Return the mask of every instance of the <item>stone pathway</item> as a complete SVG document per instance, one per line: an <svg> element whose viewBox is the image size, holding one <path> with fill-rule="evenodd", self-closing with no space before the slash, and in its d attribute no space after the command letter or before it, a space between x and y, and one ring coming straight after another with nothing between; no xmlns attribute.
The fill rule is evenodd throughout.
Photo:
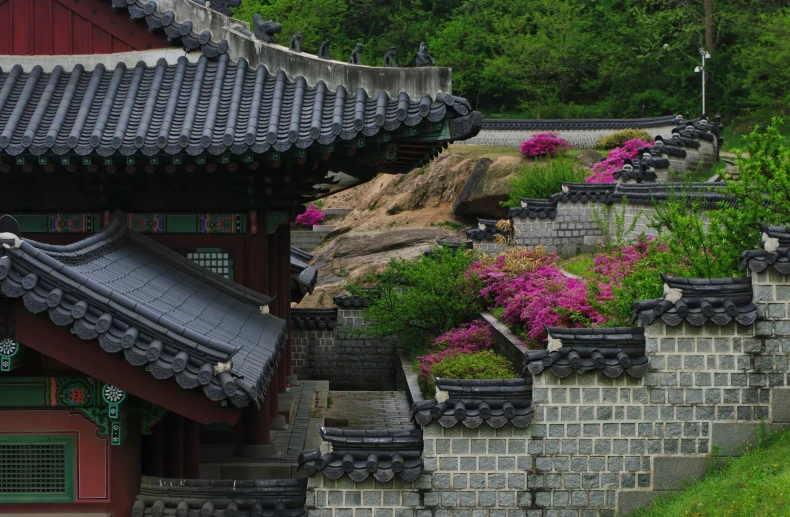
<svg viewBox="0 0 790 517"><path fill-rule="evenodd" d="M277 445L278 450L282 452L284 460L291 461L296 461L300 453L304 450L309 426L311 407L313 399L313 394L315 390L315 382L309 381L301 381L298 388L294 387L294 398L295 412L294 419L288 430L272 431L272 442Z"/></svg>
<svg viewBox="0 0 790 517"><path fill-rule="evenodd" d="M330 391L331 406L326 413L326 418L347 419L348 423L347 429L372 430L377 429L406 429L415 428L411 419L410 406L405 393L396 391Z"/></svg>

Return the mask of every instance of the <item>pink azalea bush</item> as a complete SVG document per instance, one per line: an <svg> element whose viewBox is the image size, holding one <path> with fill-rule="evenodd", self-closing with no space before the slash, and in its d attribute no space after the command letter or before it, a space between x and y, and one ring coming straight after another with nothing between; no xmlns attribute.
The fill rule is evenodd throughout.
<svg viewBox="0 0 790 517"><path fill-rule="evenodd" d="M465 323L438 336L429 348L429 353L417 358L419 366L419 379L424 386L430 388L432 384L433 369L447 357L458 354L473 354L487 350L492 347L494 340L493 327L483 320L476 320L469 323Z"/></svg>
<svg viewBox="0 0 790 517"><path fill-rule="evenodd" d="M311 227L322 223L325 217L325 213L316 207L315 203L311 203L307 210L303 213L297 216L292 226L298 226Z"/></svg>
<svg viewBox="0 0 790 517"><path fill-rule="evenodd" d="M523 331L519 332L531 345L540 347L547 337L544 325L553 326L575 327L594 326L605 322L588 300L587 284L582 280L568 277L554 264L540 264L535 269L516 274L507 270L505 257L499 257L495 262L487 264L475 263L470 268L469 273L478 276L483 286L479 295L493 307L502 308L501 319L512 327Z"/></svg>
<svg viewBox="0 0 790 517"><path fill-rule="evenodd" d="M549 132L545 133L540 133L523 142L520 147L520 154L530 157L543 157L541 156L553 157L573 147L567 141L559 137L557 133Z"/></svg>
<svg viewBox="0 0 790 517"><path fill-rule="evenodd" d="M594 174L584 179L586 183L609 183L615 181L613 173L622 168L626 159L632 160L636 159L640 148L651 146L653 142L637 139L632 139L624 142L621 147L617 147L609 151L606 158L600 162L597 163L592 167Z"/></svg>

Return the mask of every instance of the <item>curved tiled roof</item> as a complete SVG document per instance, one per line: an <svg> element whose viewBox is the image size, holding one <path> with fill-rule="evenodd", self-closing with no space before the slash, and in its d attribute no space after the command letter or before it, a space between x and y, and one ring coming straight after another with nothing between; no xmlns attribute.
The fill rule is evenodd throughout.
<svg viewBox="0 0 790 517"><path fill-rule="evenodd" d="M291 278L293 282L301 293L303 295L308 293L312 294L317 281L318 271L316 267L309 264L314 256L291 245L290 250Z"/></svg>
<svg viewBox="0 0 790 517"><path fill-rule="evenodd" d="M756 321L757 311L753 301L753 292L751 278L745 277L703 279L670 277L662 274L665 285L665 295L661 298L634 302L632 321L638 320L644 324L650 324L657 318L661 318L667 325L676 326L686 321L695 326L699 326L709 321L720 326L726 325L733 319L743 325L748 325Z"/></svg>
<svg viewBox="0 0 790 517"><path fill-rule="evenodd" d="M539 374L548 367L555 376L562 378L569 376L573 372L580 374L594 370L600 370L606 377L617 378L625 372L631 377L640 378L646 374L649 366L645 351L644 329L635 327L611 328L566 328L546 327L550 339L549 344L552 349L528 351L524 354L523 364L525 371L533 375Z"/></svg>
<svg viewBox="0 0 790 517"><path fill-rule="evenodd" d="M659 117L635 119L582 119L552 120L504 119L500 120L494 119L484 121L482 129L493 130L538 130L549 131L572 130L591 130L600 129L609 130L650 128L671 125L681 122L688 122L677 118L677 114Z"/></svg>
<svg viewBox="0 0 790 517"><path fill-rule="evenodd" d="M615 171L613 174L614 179L623 182L627 182L632 180L638 183L645 182L645 181L652 182L657 179L657 172L652 168L643 160L635 160L635 164L630 160L626 160L622 169ZM663 160L667 162L663 168L668 167L668 160L664 159L654 159L650 159L654 164L656 160Z"/></svg>
<svg viewBox="0 0 790 517"><path fill-rule="evenodd" d="M291 320L294 328L298 329L319 330L330 330L336 327L337 322L338 308L333 308L329 309L323 308L291 308Z"/></svg>
<svg viewBox="0 0 790 517"><path fill-rule="evenodd" d="M262 65L252 70L244 59L233 62L226 54L211 62L204 55L194 62L182 56L174 65L161 58L153 67L142 62L128 66L121 62L113 70L99 64L89 71L79 64L68 70L58 65L50 73L37 66L27 73L19 64L0 72L0 151L12 155L31 153L122 155L167 153L210 154L279 151L327 144L417 125L424 121L433 123L466 116L476 119L468 124L452 120L454 132L479 130L479 117L464 99L441 93L412 100L405 92L392 99L383 91L370 98L363 88L349 93L342 85L331 92L323 82L310 87L302 76L290 81L282 70L272 74Z"/></svg>
<svg viewBox="0 0 790 517"><path fill-rule="evenodd" d="M225 517L260 517L267 516L300 517L305 515L307 484L306 479L261 479L237 480L175 479L143 476L141 480L140 492L131 510L131 517L174 515L180 517L221 515Z"/></svg>
<svg viewBox="0 0 790 517"><path fill-rule="evenodd" d="M174 378L183 389L201 388L212 401L229 401L239 407L262 400L286 342L286 323L261 311L271 299L232 282L142 235L129 229L117 213L106 230L74 244L63 246L44 244L22 238L19 248L0 249L0 288L5 296L23 299L26 308L33 313L47 312L55 325L72 327L79 338L98 341L106 353L122 353L131 365L145 367L156 379Z"/></svg>
<svg viewBox="0 0 790 517"><path fill-rule="evenodd" d="M423 465L421 456L423 446L422 429L394 430L348 430L325 428L321 427L320 433L323 440L331 444L333 451L322 455L319 449L303 451L298 458L299 469L309 477L320 470L328 479L338 479L346 473L353 480L358 482L366 479L372 474L375 479L383 483L390 481L396 474L405 481L415 481L422 471Z"/></svg>
<svg viewBox="0 0 790 517"><path fill-rule="evenodd" d="M492 379L474 380L437 378L435 381L437 392L446 392L447 400L439 403L436 399L416 402L411 406L416 423L424 426L436 419L442 427L452 427L460 422L467 428L477 428L484 422L492 428L499 428L510 422L517 427L523 428L531 423L533 416L531 379Z"/></svg>
<svg viewBox="0 0 790 517"><path fill-rule="evenodd" d="M478 227L466 230L467 239L479 241L494 241L497 235L507 235L507 233L497 228L498 220L493 220L478 218Z"/></svg>
<svg viewBox="0 0 790 517"><path fill-rule="evenodd" d="M747 267L752 271L756 273L761 272L771 265L776 271L782 274L790 274L790 227L774 226L760 224L760 229L762 233L760 250L747 250L743 252L740 257L740 269L744 271Z"/></svg>
<svg viewBox="0 0 790 517"><path fill-rule="evenodd" d="M112 9L127 9L131 20L144 20L150 32L162 30L169 42L179 41L187 52L200 49L206 58L214 58L228 51L228 42L221 38L222 34L212 34L205 22L206 15L193 19L181 19L180 15L172 10L160 11L159 6L155 0L111 0Z"/></svg>
<svg viewBox="0 0 790 517"><path fill-rule="evenodd" d="M521 198L521 207L514 207L509 209L509 218L512 219L516 217L536 219L537 218L543 219L547 218L552 219L556 219L557 213L556 204L551 203L551 201L538 199Z"/></svg>
<svg viewBox="0 0 790 517"><path fill-rule="evenodd" d="M616 187L616 183L576 183L562 182L562 192L557 193L550 196L550 201L554 204L561 202L583 203L592 202L596 202L607 203Z"/></svg>

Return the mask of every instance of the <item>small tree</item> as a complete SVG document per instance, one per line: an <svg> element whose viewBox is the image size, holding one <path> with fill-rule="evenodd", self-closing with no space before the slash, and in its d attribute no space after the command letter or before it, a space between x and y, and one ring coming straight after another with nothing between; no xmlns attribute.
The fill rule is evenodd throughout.
<svg viewBox="0 0 790 517"><path fill-rule="evenodd" d="M369 324L366 332L376 336L396 336L410 348L422 349L441 334L461 324L475 318L483 307L478 297L479 283L475 277L467 278L466 270L476 260L473 252L454 251L448 247L437 247L428 254L411 261L393 258L388 267L378 278L379 296L372 300L364 316ZM349 290L356 294L363 294L359 286L350 286Z"/></svg>

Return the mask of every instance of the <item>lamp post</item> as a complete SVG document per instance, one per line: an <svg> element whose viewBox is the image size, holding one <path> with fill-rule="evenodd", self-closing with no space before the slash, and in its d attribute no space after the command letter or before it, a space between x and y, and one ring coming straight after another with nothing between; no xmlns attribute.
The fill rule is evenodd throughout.
<svg viewBox="0 0 790 517"><path fill-rule="evenodd" d="M702 78L702 114L706 114L705 89L706 78L705 63L706 59L710 59L710 54L703 48L699 48L699 52L701 56L702 61L702 65L696 67L694 71L701 74Z"/></svg>

